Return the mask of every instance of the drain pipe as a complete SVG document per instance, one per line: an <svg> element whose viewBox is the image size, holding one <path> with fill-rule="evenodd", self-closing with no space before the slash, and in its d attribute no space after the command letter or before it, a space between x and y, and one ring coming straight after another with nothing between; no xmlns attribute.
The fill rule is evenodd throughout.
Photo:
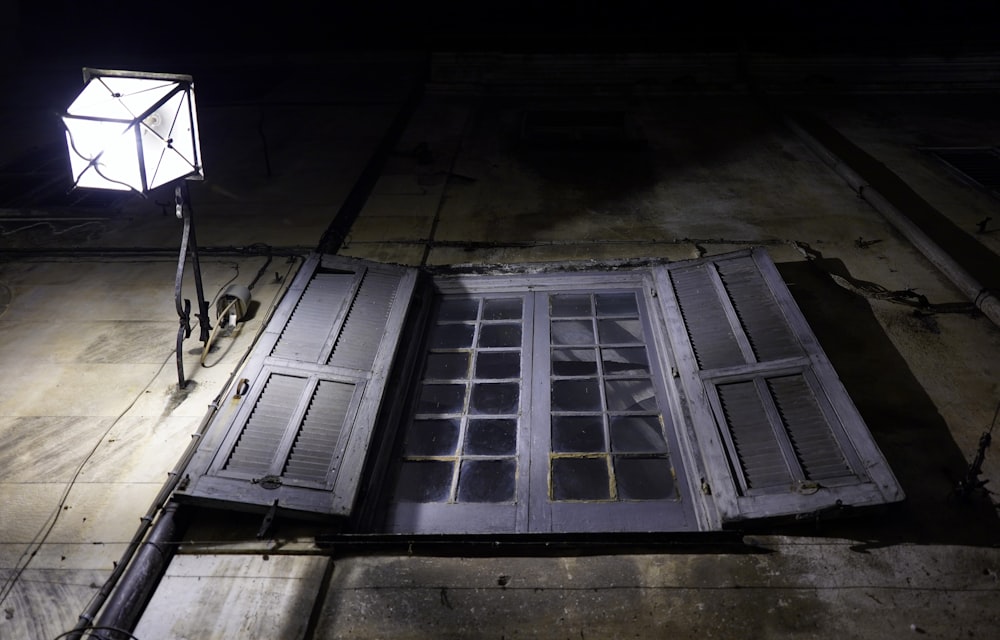
<svg viewBox="0 0 1000 640"><path fill-rule="evenodd" d="M813 152L848 184L858 195L872 206L937 268L996 325L1000 327L1000 299L971 275L908 217L803 127L790 118L784 117L785 124L800 137Z"/></svg>

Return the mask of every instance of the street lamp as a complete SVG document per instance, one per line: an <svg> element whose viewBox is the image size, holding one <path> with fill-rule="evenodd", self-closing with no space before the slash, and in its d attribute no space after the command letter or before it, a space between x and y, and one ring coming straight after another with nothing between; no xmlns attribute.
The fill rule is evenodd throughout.
<svg viewBox="0 0 1000 640"><path fill-rule="evenodd" d="M85 87L61 117L65 128L74 187L134 191L144 195L154 189L173 182L176 216L184 222L175 282L175 302L179 320L176 347L178 383L182 390L186 385L183 364L182 340L190 336L190 301L181 299L181 288L187 256L191 256L197 293L200 340L206 344L210 337L208 302L204 298L192 209L185 180L204 179L192 77L185 75L83 68Z"/></svg>

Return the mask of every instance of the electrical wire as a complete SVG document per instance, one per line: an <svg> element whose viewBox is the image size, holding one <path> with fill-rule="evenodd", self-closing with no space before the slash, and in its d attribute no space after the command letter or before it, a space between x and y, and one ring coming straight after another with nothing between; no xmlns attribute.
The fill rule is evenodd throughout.
<svg viewBox="0 0 1000 640"><path fill-rule="evenodd" d="M110 433L143 396L173 357L174 353L172 350L151 378L126 407L113 421L103 433L78 466L69 481L52 513L43 524L41 528L28 544L28 546L15 563L16 568L0 589L0 604L6 601L21 576L35 556L45 543L53 530L63 510L68 497L84 468L90 461Z"/></svg>
<svg viewBox="0 0 1000 640"><path fill-rule="evenodd" d="M15 569L0 587L0 606L4 603L13 591L27 567L46 542L59 519L70 493L75 486L84 468L92 459L101 445L112 431L139 401L175 355L175 350L171 350L152 377L125 408L116 417L99 438L78 466L66 486L52 512L15 563ZM236 274L220 287L213 301L217 300L227 286L239 276L239 263L230 263L236 270ZM272 313L281 292L280 287L272 299L266 314ZM290 259L285 279L295 264L295 259ZM245 353L240 363L245 359ZM58 637L65 637L65 633Z"/></svg>

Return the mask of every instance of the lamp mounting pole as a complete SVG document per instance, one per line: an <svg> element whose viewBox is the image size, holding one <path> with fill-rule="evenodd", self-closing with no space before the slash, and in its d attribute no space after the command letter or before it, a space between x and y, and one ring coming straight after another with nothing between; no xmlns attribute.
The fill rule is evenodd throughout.
<svg viewBox="0 0 1000 640"><path fill-rule="evenodd" d="M186 181L182 181L174 187L176 216L183 221L183 230L175 281L175 304L179 319L179 324L176 342L176 361L179 389L185 389L187 382L185 376L183 362L183 342L191 333L190 315L191 303L189 299L182 299L182 287L187 257L191 257L199 311L196 315L199 321L200 333L200 341L206 344L210 337L211 326L207 300L205 300L191 202Z"/></svg>

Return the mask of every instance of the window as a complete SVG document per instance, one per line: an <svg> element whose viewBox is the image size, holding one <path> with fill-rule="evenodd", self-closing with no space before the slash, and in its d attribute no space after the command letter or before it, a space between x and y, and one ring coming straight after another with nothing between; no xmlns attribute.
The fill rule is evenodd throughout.
<svg viewBox="0 0 1000 640"><path fill-rule="evenodd" d="M290 513L334 516L344 527L402 533L528 533L715 530L753 519L792 516L848 506L870 506L903 499L901 489L765 252L756 249L692 261L632 269L419 278L415 270L317 255L301 270L245 369L246 388L216 416L186 474L191 480L178 494L181 499L231 508L278 508Z"/></svg>
<svg viewBox="0 0 1000 640"><path fill-rule="evenodd" d="M439 283L408 419L404 425L385 527L396 532L514 533L607 530L697 530L684 471L670 459L677 446L670 404L655 343L647 296L653 283L646 272L628 274L573 274L512 278L474 278Z"/></svg>

